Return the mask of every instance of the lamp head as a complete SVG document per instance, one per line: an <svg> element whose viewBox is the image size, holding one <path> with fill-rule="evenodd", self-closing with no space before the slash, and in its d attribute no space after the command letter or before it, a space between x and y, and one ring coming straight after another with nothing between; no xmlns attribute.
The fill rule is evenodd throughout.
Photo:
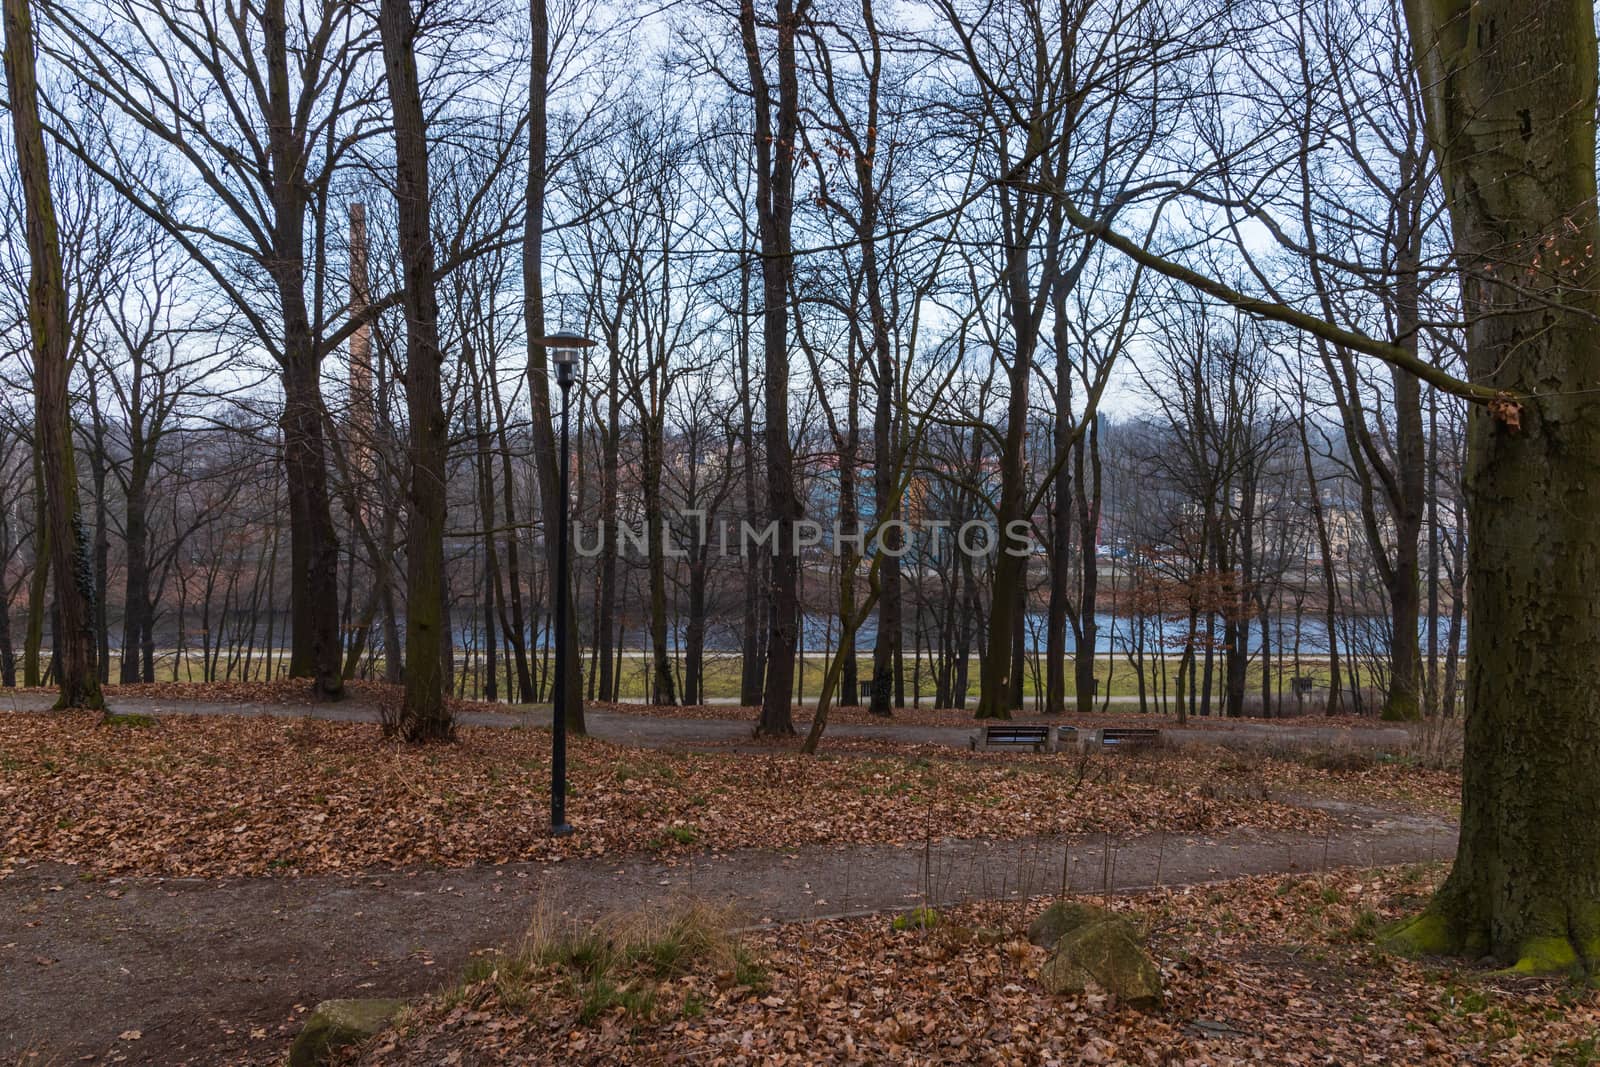
<svg viewBox="0 0 1600 1067"><path fill-rule="evenodd" d="M592 339L573 333L556 333L535 340L534 342L550 350L551 362L556 366L557 380L563 389L570 386L574 379L581 356L581 349L592 347L595 343Z"/></svg>

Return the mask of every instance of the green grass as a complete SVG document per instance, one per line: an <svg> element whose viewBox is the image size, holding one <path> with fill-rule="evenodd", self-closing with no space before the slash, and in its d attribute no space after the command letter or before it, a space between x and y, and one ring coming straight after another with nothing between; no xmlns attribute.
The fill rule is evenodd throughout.
<svg viewBox="0 0 1600 1067"><path fill-rule="evenodd" d="M514 1010L528 1010L535 1002L535 989L553 983L575 1003L578 1023L593 1026L608 1016L619 1016L625 1021L646 1022L664 1017L696 1017L705 1013L704 999L694 992L679 994L675 980L704 965L730 976L734 984L758 993L770 990L770 979L764 967L736 937L727 932L730 916L709 906L688 903L607 917L588 927L575 926L543 913L537 916L522 950L514 954L478 956L467 965L454 989L446 995L446 1006L485 1002L490 996Z"/></svg>
<svg viewBox="0 0 1600 1067"><path fill-rule="evenodd" d="M742 666L736 654L713 652L706 655L704 687L707 700L731 700L739 695ZM1139 681L1131 663L1121 654L1097 656L1096 673L1102 680L1101 696L1137 697ZM619 699L625 702L642 702L648 698L650 657L641 650L628 650L620 660ZM172 649L156 656L156 679L162 682L198 683L205 680L201 653L191 650L179 661ZM906 655L902 683L907 701L930 704L937 691L931 662L924 658L919 673L913 656ZM473 700L483 696L482 663L469 648L457 648L455 691ZM804 655L802 678L806 700L814 701L819 694L829 659L820 653ZM1025 694L1033 700L1042 686L1044 669L1042 654L1028 658L1024 676ZM1160 702L1162 691L1161 664L1151 657L1146 662L1146 693L1153 706ZM1319 692L1326 692L1330 672L1325 662L1310 660L1301 662L1300 672L1313 678ZM1168 698L1175 699L1179 658L1170 652L1165 659ZM226 649L217 665L218 681L243 681L243 658L229 676ZM249 681L267 681L265 658L258 648L251 661ZM974 655L969 660L968 706L977 697L979 661ZM1287 692L1293 663L1286 662L1281 678L1274 669L1274 690ZM287 665L286 649L273 654L274 676L284 678ZM1247 681L1250 693L1260 693L1260 666L1254 662ZM858 675L863 683L871 665L871 653L858 652ZM497 660L500 699L507 695L504 656ZM1066 666L1069 704L1077 699L1072 686L1075 664L1069 657ZM376 677L382 677L383 662L380 656L362 667ZM683 657L672 657L673 671L681 692ZM586 684L595 664L587 649L582 660ZM1220 698L1223 681L1220 662L1214 676L1214 698ZM109 676L115 680L120 670L120 656L110 655Z"/></svg>

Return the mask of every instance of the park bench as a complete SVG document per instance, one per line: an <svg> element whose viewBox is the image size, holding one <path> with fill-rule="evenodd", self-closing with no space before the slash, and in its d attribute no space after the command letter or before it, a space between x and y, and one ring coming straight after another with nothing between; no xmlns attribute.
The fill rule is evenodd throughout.
<svg viewBox="0 0 1600 1067"><path fill-rule="evenodd" d="M1043 725L992 724L981 727L972 737L969 744L971 749L985 751L996 750L1027 749L1037 752L1050 751L1050 727Z"/></svg>
<svg viewBox="0 0 1600 1067"><path fill-rule="evenodd" d="M1103 748L1132 748L1152 746L1160 742L1160 730L1152 728L1105 728L1100 731L1100 741Z"/></svg>

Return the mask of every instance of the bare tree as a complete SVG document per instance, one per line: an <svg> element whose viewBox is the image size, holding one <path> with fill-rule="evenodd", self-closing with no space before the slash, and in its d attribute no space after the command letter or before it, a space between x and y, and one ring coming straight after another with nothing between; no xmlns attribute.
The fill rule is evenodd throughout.
<svg viewBox="0 0 1600 1067"><path fill-rule="evenodd" d="M42 472L51 560L56 577L55 669L59 691L56 708L103 708L94 637L93 578L89 565L87 537L79 506L76 467L69 406L68 314L66 289L40 111L31 15L28 0L6 0L4 65L19 171L24 196L30 264L29 317L34 369L36 447Z"/></svg>

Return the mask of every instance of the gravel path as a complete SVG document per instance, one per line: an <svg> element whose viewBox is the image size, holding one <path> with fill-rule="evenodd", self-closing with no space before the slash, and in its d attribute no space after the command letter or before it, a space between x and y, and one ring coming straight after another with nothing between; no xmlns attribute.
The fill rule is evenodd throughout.
<svg viewBox="0 0 1600 1067"><path fill-rule="evenodd" d="M753 923L894 910L918 903L1053 892L1066 880L1073 890L1118 890L1347 865L1366 866L1449 857L1454 847L1454 826L1423 817L1321 803L1337 815L1337 829L1324 836L1242 829L1211 835L1162 834L1131 840L1082 838L922 842L885 846L712 853L670 863L639 855L606 859L309 878L84 880L73 867L29 866L0 881L0 1063L40 1051L42 1062L275 1063L298 1028L301 1011L330 996L416 995L451 981L471 952L514 943L537 908L583 917L692 894L734 904ZM748 721L668 718L590 709L591 733L617 743L663 748L753 746ZM1177 744L1393 744L1405 737L1401 730L1249 724L1225 730L1162 730ZM229 715L376 721L376 709L352 703L311 707L121 697L115 709L127 713ZM829 736L966 746L971 728L902 724L832 725ZM547 707L520 713L468 713L459 720L470 725L542 727L548 723ZM48 709L48 694L0 696L0 711Z"/></svg>
<svg viewBox="0 0 1600 1067"><path fill-rule="evenodd" d="M723 750L733 747L762 748L753 741L751 719L704 719L628 713L587 708L586 721L591 735L608 741L648 748L687 749L711 745ZM1234 722L1227 730L1161 727L1164 742L1181 745L1203 744L1233 747L1334 745L1373 748L1400 746L1408 739L1407 731L1398 727L1328 727L1289 725L1279 722ZM372 707L351 702L328 705L281 705L118 696L112 700L115 711L153 715L178 714L314 718L334 721L377 722L379 713ZM944 726L903 723L871 724L834 723L828 726L827 737L967 747L976 726ZM523 710L463 713L456 717L461 724L507 728L549 726L549 706L532 705ZM42 692L0 695L0 710L47 711L54 698Z"/></svg>
<svg viewBox="0 0 1600 1067"><path fill-rule="evenodd" d="M1244 829L1209 835L1161 834L1132 839L1085 837L999 841L946 841L880 846L707 854L668 865L646 856L333 877L212 880L128 878L85 882L70 866L27 867L0 881L0 1060L10 1063L30 1050L44 1054L41 1062L275 1063L297 1029L301 1011L330 996L418 995L450 982L473 951L515 943L538 908L579 917L696 894L734 905L752 923L896 910L930 899L935 903L1054 892L1066 877L1070 890L1099 892L1211 881L1244 875L1431 860L1452 854L1455 830L1447 822L1344 805L1322 805L1335 811L1337 828L1322 836Z"/></svg>

